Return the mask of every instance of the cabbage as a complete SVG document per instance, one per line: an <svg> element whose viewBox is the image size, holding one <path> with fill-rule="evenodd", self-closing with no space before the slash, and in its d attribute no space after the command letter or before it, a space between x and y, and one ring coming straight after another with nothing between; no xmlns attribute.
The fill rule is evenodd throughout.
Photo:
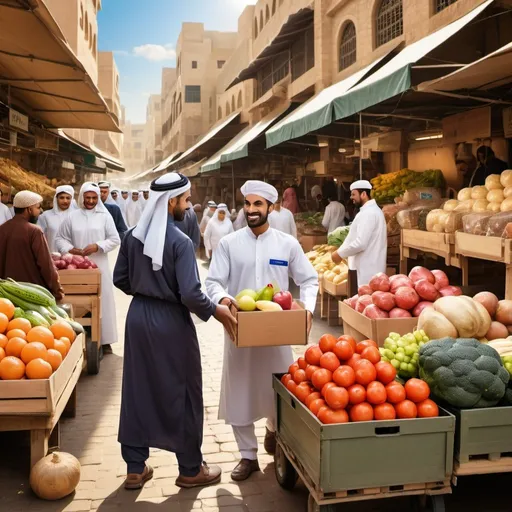
<svg viewBox="0 0 512 512"><path fill-rule="evenodd" d="M340 247L344 242L349 233L350 227L348 226L344 226L336 229L328 236L328 245L336 247Z"/></svg>

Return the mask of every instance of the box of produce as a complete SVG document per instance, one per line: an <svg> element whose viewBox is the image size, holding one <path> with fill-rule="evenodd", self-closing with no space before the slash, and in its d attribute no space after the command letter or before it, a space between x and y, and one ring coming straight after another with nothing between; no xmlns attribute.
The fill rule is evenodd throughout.
<svg viewBox="0 0 512 512"><path fill-rule="evenodd" d="M411 379L404 385L395 380L396 372L391 364L380 360L380 355L375 343L369 340L357 344L349 335L337 339L330 335L323 335L318 345L310 346L304 356L291 365L288 374L273 376L278 421L276 427L278 436L313 480L315 487L326 493L396 485L443 482L450 478L452 472L455 417L431 401L429 385L419 379ZM401 457L396 454L414 453L414 457Z"/></svg>
<svg viewBox="0 0 512 512"><path fill-rule="evenodd" d="M83 270L96 269L98 268L95 262L91 260L86 256L74 255L68 253L62 255L56 252L51 254L54 265L57 270Z"/></svg>
<svg viewBox="0 0 512 512"><path fill-rule="evenodd" d="M450 253L450 245L448 237L444 232L431 232L412 229L402 229L402 245L405 247L416 249L427 252L431 252L435 254L445 255Z"/></svg>
<svg viewBox="0 0 512 512"><path fill-rule="evenodd" d="M302 304L294 300L289 292L276 291L275 285L270 284L258 292L251 290L243 290L235 297L239 309L236 313L237 321L236 346L241 347L276 346L293 345L307 345L307 313Z"/></svg>
<svg viewBox="0 0 512 512"><path fill-rule="evenodd" d="M327 245L326 243L321 245L315 245L310 251L306 252L306 256L312 264L315 269L319 275L319 277L323 277L324 272L335 269L336 265L332 260L331 254L336 250L336 247Z"/></svg>
<svg viewBox="0 0 512 512"><path fill-rule="evenodd" d="M481 236L460 231L455 234L455 253L463 256L493 261L506 263L508 264L512 263L512 240L489 236L482 240Z"/></svg>
<svg viewBox="0 0 512 512"><path fill-rule="evenodd" d="M336 265L330 270L328 270L323 273L322 286L322 291L327 293L335 297L346 297L348 294L348 267L343 262L338 265Z"/></svg>
<svg viewBox="0 0 512 512"><path fill-rule="evenodd" d="M327 234L321 234L319 235L303 235L299 237L299 242L303 250L306 252L312 251L316 245L326 244L327 240Z"/></svg>

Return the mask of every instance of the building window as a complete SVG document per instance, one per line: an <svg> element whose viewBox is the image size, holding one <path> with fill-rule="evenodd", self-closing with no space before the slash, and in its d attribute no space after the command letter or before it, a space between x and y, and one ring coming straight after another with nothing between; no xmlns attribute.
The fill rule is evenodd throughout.
<svg viewBox="0 0 512 512"><path fill-rule="evenodd" d="M218 60L217 63L217 68L219 69L223 68L224 65L226 61L224 60Z"/></svg>
<svg viewBox="0 0 512 512"><path fill-rule="evenodd" d="M134 149L142 149L142 143L140 142L135 142L134 145Z"/></svg>
<svg viewBox="0 0 512 512"><path fill-rule="evenodd" d="M292 81L293 81L300 77L314 66L314 30L312 26L306 30L291 47L291 65Z"/></svg>
<svg viewBox="0 0 512 512"><path fill-rule="evenodd" d="M276 11L276 0L273 0L272 5L272 15L274 15Z"/></svg>
<svg viewBox="0 0 512 512"><path fill-rule="evenodd" d="M260 33L263 28L263 11L260 11Z"/></svg>
<svg viewBox="0 0 512 512"><path fill-rule="evenodd" d="M182 112L182 98L181 93L178 98L177 107L178 105L178 114L179 116Z"/></svg>
<svg viewBox="0 0 512 512"><path fill-rule="evenodd" d="M192 61L192 69L197 69L198 67L198 65L197 61Z"/></svg>
<svg viewBox="0 0 512 512"><path fill-rule="evenodd" d="M83 5L84 4L80 3L80 22L79 20L80 27L83 31L84 27L84 10Z"/></svg>
<svg viewBox="0 0 512 512"><path fill-rule="evenodd" d="M343 30L340 43L339 64L339 71L346 69L350 66L356 62L356 31L355 26L353 22L348 22Z"/></svg>
<svg viewBox="0 0 512 512"><path fill-rule="evenodd" d="M89 13L85 12L85 38L87 42L89 39L89 27L88 14Z"/></svg>
<svg viewBox="0 0 512 512"><path fill-rule="evenodd" d="M202 87L198 86L187 85L186 87L185 85L185 103L201 103L201 88Z"/></svg>
<svg viewBox="0 0 512 512"><path fill-rule="evenodd" d="M94 56L96 57L97 55L97 38L96 34L94 34L93 39L93 44L92 42Z"/></svg>
<svg viewBox="0 0 512 512"><path fill-rule="evenodd" d="M270 10L268 5L266 5L266 16L265 23L269 23L268 22L270 18Z"/></svg>
<svg viewBox="0 0 512 512"><path fill-rule="evenodd" d="M255 17L254 22L254 38L257 38L258 34L258 21L257 17Z"/></svg>
<svg viewBox="0 0 512 512"><path fill-rule="evenodd" d="M230 109L229 102L226 102L226 108L225 106L226 115L227 117L230 113Z"/></svg>
<svg viewBox="0 0 512 512"><path fill-rule="evenodd" d="M403 11L402 0L382 0L376 15L376 46L378 47L402 35L403 33Z"/></svg>
<svg viewBox="0 0 512 512"><path fill-rule="evenodd" d="M234 112L236 110L235 99L234 95L232 96L231 105L231 111Z"/></svg>
<svg viewBox="0 0 512 512"><path fill-rule="evenodd" d="M242 108L243 104L243 102L242 91L239 91L237 102L237 108L240 109Z"/></svg>
<svg viewBox="0 0 512 512"><path fill-rule="evenodd" d="M218 120L221 120L222 118L222 109L220 105L218 108Z"/></svg>
<svg viewBox="0 0 512 512"><path fill-rule="evenodd" d="M435 0L435 13L439 13L440 12L449 6L455 3L458 0Z"/></svg>

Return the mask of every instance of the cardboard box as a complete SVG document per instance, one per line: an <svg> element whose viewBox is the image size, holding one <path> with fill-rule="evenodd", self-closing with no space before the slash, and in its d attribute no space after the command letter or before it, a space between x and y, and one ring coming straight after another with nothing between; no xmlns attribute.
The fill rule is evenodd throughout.
<svg viewBox="0 0 512 512"><path fill-rule="evenodd" d="M308 235L304 235L300 237L299 242L305 252L311 251L315 246L320 245L327 244L327 235L320 235L316 236Z"/></svg>
<svg viewBox="0 0 512 512"><path fill-rule="evenodd" d="M237 311L236 315L238 323L236 339L235 343L237 347L262 347L296 345L307 345L307 313L305 309L287 311L267 312L260 311L248 312Z"/></svg>
<svg viewBox="0 0 512 512"><path fill-rule="evenodd" d="M329 281L323 277L323 291L334 297L346 297L348 294L348 280L340 284L334 284L333 282Z"/></svg>
<svg viewBox="0 0 512 512"><path fill-rule="evenodd" d="M371 319L356 311L346 304L340 301L339 304L339 314L343 321L343 326L344 334L352 336L357 341L362 341L366 339L371 339L377 342L379 346L383 346L384 340L388 337L390 332L395 332L402 335L412 332L417 326L418 318L382 319Z"/></svg>

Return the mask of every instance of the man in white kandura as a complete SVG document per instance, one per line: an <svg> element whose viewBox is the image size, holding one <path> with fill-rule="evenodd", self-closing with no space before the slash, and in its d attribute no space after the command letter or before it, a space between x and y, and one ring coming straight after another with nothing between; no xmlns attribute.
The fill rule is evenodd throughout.
<svg viewBox="0 0 512 512"><path fill-rule="evenodd" d="M99 187L95 183L87 182L81 186L78 202L79 209L72 212L67 216L62 224L56 237L56 245L59 252L83 256L87 256L96 263L101 272L101 342L103 355L112 353L111 344L117 342L116 311L114 297L114 290L112 274L109 266L108 253L120 245L120 238L111 215L101 200Z"/></svg>
<svg viewBox="0 0 512 512"><path fill-rule="evenodd" d="M130 193L126 202L126 222L129 228L136 226L138 223L142 214L142 203L139 197L140 195L137 190L132 190L132 192Z"/></svg>
<svg viewBox="0 0 512 512"><path fill-rule="evenodd" d="M9 220L11 220L13 217L12 213L8 207L2 202L2 191L0 188L0 225L1 225Z"/></svg>
<svg viewBox="0 0 512 512"><path fill-rule="evenodd" d="M357 291L357 287L368 284L371 278L377 273L386 271L387 249L387 229L384 215L375 200L371 199L371 191L372 187L369 181L360 180L353 183L350 188L351 192L351 199L356 207L361 208L352 224L348 235L341 247L336 252L332 253L332 260L338 264L343 259L348 259L348 265L353 275L357 272L357 285L352 281L352 289Z"/></svg>
<svg viewBox="0 0 512 512"><path fill-rule="evenodd" d="M223 238L214 254L206 284L207 293L214 303L228 305L234 303L234 297L243 289L260 289L269 283L276 282L281 290L288 290L290 275L300 288L300 298L308 312L308 333L311 328L318 290L318 276L296 239L289 235L271 228L268 222L268 217L278 196L277 190L269 184L259 181L249 181L240 189L245 198L244 208L248 226ZM242 459L231 475L234 481L246 480L252 473L259 470L257 451L258 446L254 423L263 418L267 418L267 430L265 438L265 448L268 453L274 453L276 445L274 399L271 374L285 371L293 361L291 346L271 347L237 348L226 333L219 417L232 426Z"/></svg>
<svg viewBox="0 0 512 512"><path fill-rule="evenodd" d="M211 219L212 219L215 212L217 208L217 204L213 201L208 201L207 206L203 212L203 216L200 223L200 232L203 237L205 232L208 224Z"/></svg>
<svg viewBox="0 0 512 512"><path fill-rule="evenodd" d="M346 211L344 205L339 202L336 197L332 196L327 198L329 203L327 206L322 221L323 226L327 231L329 235L339 227L345 226L345 219Z"/></svg>
<svg viewBox="0 0 512 512"><path fill-rule="evenodd" d="M275 202L273 210L269 215L269 219L270 227L278 230L297 238L297 230L295 221L292 212L282 206L282 200L280 196L276 202Z"/></svg>
<svg viewBox="0 0 512 512"><path fill-rule="evenodd" d="M210 221L208 223L204 235L204 243L207 257L211 257L217 248L222 238L234 231L232 223L228 215L228 208L226 204L222 203L218 205L218 207Z"/></svg>

